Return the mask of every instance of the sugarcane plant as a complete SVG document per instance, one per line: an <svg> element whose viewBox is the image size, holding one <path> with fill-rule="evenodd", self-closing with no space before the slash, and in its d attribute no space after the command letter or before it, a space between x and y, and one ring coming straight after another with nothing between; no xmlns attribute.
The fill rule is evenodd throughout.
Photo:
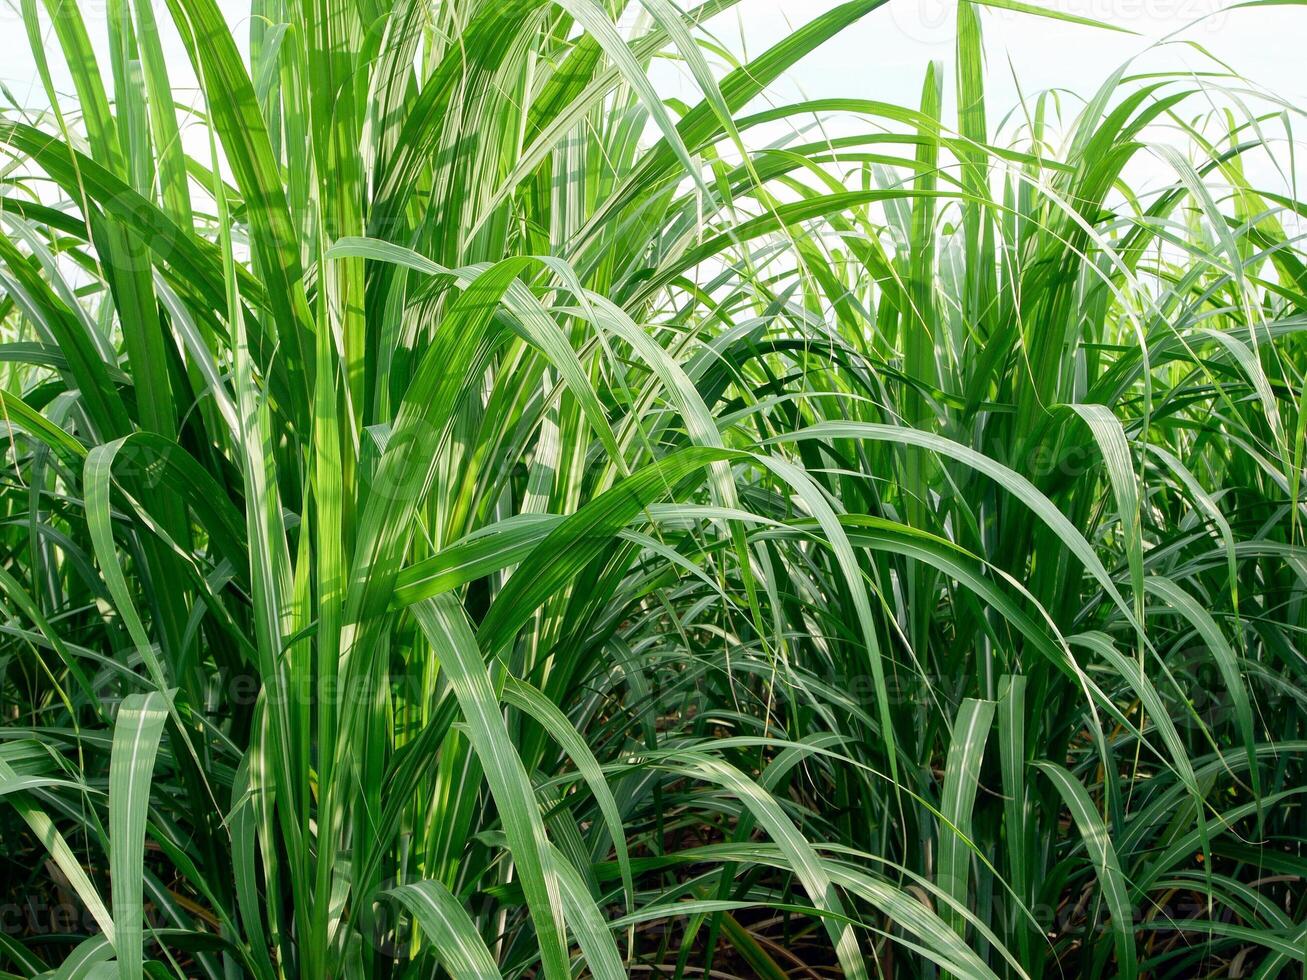
<svg viewBox="0 0 1307 980"><path fill-rule="evenodd" d="M1118 68L1087 98L1034 92L1012 107L986 103L982 0L958 0L954 65L926 67L919 102L771 98L776 80L842 30L886 16L882 0L849 0L810 17L765 52L739 61L712 31L737 0L681 9L668 0L257 0L236 20L213 0L19 1L9 23L27 35L38 99L0 111L0 514L0 963L4 976L73 978L782 977L1302 976L1307 941L1304 454L1307 288L1294 126L1300 110L1216 65L1197 75ZM650 79L655 60L673 61L699 94L671 100ZM1059 16L1033 5L987 0L1027 16Z"/></svg>

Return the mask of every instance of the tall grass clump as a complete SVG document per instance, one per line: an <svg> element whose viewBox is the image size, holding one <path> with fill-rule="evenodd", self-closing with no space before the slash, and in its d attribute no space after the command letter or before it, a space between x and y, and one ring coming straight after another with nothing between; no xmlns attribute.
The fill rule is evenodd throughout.
<svg viewBox="0 0 1307 980"><path fill-rule="evenodd" d="M112 0L94 15L71 0L21 0L9 26L25 30L48 108L0 112L0 466L0 810L3 976L76 978L779 977L1301 977L1307 948L1307 698L1304 462L1307 279L1294 167L1297 110L1232 75L1115 71L1089 99L1032 94L1013 110L985 102L981 6L960 0L955 64L929 67L916 105L836 97L781 105L764 95L791 66L885 1L847 0L738 65L698 26L736 0L681 10L667 0L256 0L236 29L213 0ZM691 103L661 99L647 73L655 57L675 59L700 92Z"/></svg>

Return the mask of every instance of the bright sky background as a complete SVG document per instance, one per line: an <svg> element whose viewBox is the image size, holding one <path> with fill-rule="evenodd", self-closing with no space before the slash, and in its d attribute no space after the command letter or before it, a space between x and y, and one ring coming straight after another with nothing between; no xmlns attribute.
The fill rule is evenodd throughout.
<svg viewBox="0 0 1307 980"><path fill-rule="evenodd" d="M1008 108L1016 99L1015 75L1025 93L1056 86L1089 95L1121 63L1148 50L1139 66L1152 70L1211 71L1220 67L1192 46L1197 43L1242 75L1298 105L1307 104L1307 74L1304 70L1304 50L1307 45L1307 6L1281 5L1229 10L1236 0L1033 0L1041 6L1127 28L1139 36L1075 25L995 8L985 8L982 18L989 72L987 85L994 108ZM911 103L917 99L926 63L934 58L951 64L955 0L891 0L799 64L791 74L792 82L812 97L839 95ZM712 21L710 29L737 51L743 42L753 54L784 36L795 26L838 4L837 0L744 0L737 9ZM1171 43L1149 51L1155 41L1180 30L1204 15L1212 15L1179 35L1193 44Z"/></svg>

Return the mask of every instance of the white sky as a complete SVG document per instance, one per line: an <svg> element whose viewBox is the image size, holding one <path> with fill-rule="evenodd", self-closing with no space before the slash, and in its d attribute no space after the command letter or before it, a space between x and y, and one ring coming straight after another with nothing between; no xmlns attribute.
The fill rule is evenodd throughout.
<svg viewBox="0 0 1307 980"><path fill-rule="evenodd" d="M1307 32L1307 6L1266 6L1230 11L1236 0L1032 0L1039 6L1109 23L1137 32L1137 37L994 8L982 10L990 99L996 109L1015 103L1014 72L1025 94L1055 86L1088 95L1121 63L1204 15L1211 15L1179 36L1192 44L1172 43L1151 51L1139 64L1150 70L1211 71L1220 67L1193 47L1198 44L1239 73L1296 104L1307 104L1307 74L1303 71ZM917 99L926 64L933 58L951 65L955 0L890 0L795 67L790 81L812 97L840 95L912 104ZM711 21L711 29L737 51L742 41L753 55L781 38L795 26L838 4L837 0L743 0L737 10Z"/></svg>

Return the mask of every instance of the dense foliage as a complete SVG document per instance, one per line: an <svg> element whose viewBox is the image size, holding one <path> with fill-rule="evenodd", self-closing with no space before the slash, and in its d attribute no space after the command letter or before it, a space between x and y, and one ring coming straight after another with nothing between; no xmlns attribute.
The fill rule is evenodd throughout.
<svg viewBox="0 0 1307 980"><path fill-rule="evenodd" d="M980 6L959 3L955 65L930 67L916 107L845 98L779 105L763 96L790 66L884 1L848 0L739 66L697 26L735 0L683 11L657 0L257 0L239 29L209 0L112 0L94 15L68 0L21 0L21 14L52 110L0 113L0 401L5 423L0 537L0 874L4 976L249 978L747 976L1301 976L1307 940L1304 456L1307 282L1293 179L1295 110L1227 75L1113 74L1088 102L1044 93L1003 116L985 102ZM654 57L674 57L702 92L697 105L660 99L647 75ZM184 95L162 38L176 35L199 85Z"/></svg>

